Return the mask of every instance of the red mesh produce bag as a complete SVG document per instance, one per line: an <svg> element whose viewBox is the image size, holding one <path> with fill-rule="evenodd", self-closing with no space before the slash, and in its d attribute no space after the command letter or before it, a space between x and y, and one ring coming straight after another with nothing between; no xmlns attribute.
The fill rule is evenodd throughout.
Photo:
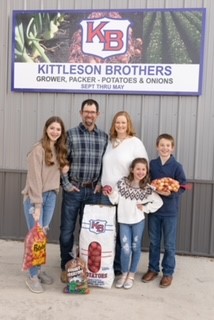
<svg viewBox="0 0 214 320"><path fill-rule="evenodd" d="M151 186L158 192L164 191L165 192L169 192L167 191L174 192L178 192L180 188L183 189L187 190L191 190L192 188L192 184L189 183L184 185L178 184L180 183L176 180L169 177L165 177L165 178L156 179L151 182Z"/></svg>
<svg viewBox="0 0 214 320"><path fill-rule="evenodd" d="M156 188L154 189L158 191L162 191L169 192L167 191L174 192L178 192L180 187L180 185L178 181L168 177L163 178L157 179L156 179L151 182L151 185Z"/></svg>
<svg viewBox="0 0 214 320"><path fill-rule="evenodd" d="M46 263L46 249L47 237L42 227L41 227L38 222L27 234L24 241L24 254L22 270L24 271L29 269L35 266L38 266Z"/></svg>

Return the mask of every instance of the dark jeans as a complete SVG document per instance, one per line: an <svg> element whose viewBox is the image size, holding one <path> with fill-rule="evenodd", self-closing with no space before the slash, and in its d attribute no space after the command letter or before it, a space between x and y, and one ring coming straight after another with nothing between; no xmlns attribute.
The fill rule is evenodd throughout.
<svg viewBox="0 0 214 320"><path fill-rule="evenodd" d="M148 230L150 242L149 255L149 270L153 271L158 273L160 270L159 266L161 249L161 238L163 234L163 240L164 250L163 257L161 265L163 274L167 276L171 276L174 272L175 266L176 239L177 216L169 217L164 217L157 214L148 214Z"/></svg>
<svg viewBox="0 0 214 320"><path fill-rule="evenodd" d="M99 193L94 194L94 190L89 188L80 188L80 192L67 192L63 190L62 199L61 226L60 224L60 236L59 240L60 244L61 264L61 269L63 270L65 269L65 265L72 257L72 252L74 241L74 233L78 216L83 213L83 208L85 204L96 204L111 205L109 198Z"/></svg>
<svg viewBox="0 0 214 320"><path fill-rule="evenodd" d="M114 271L116 275L120 273L121 273L121 250L120 233L120 229L119 231L120 226L118 222L117 221L117 215L116 217L116 245L115 250L114 267Z"/></svg>

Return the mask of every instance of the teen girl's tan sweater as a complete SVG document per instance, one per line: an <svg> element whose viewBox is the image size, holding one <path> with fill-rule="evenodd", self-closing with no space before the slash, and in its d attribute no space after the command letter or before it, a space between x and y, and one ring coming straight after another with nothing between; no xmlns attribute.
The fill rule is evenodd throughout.
<svg viewBox="0 0 214 320"><path fill-rule="evenodd" d="M43 202L42 197L43 192L49 191L53 190L57 192L59 191L60 179L60 175L59 166L57 162L56 157L55 150L53 150L53 157L54 165L48 167L45 163L45 152L41 144L42 143L37 143L30 152L27 157L27 165L28 169L26 183L25 187L22 192L24 196L24 201L28 196L33 204L35 204L35 207L41 207Z"/></svg>

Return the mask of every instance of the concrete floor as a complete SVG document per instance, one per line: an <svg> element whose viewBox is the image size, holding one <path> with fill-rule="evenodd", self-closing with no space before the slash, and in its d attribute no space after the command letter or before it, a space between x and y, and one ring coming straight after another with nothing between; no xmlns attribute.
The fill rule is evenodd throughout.
<svg viewBox="0 0 214 320"><path fill-rule="evenodd" d="M86 295L69 295L62 292L65 285L59 281L59 277L60 273L59 246L55 244L48 244L47 253L48 255L45 269L49 274L53 276L55 281L53 285L45 287L46 291L42 294L34 294L29 291L25 284L25 280L26 274L21 271L23 252L23 242L10 241L0 240L0 320L81 320L85 319L96 320L149 320L153 319L166 320L214 320L214 259L210 258L177 256L177 266L173 281L170 287L163 289L159 287L159 283L161 275L151 283L146 284L141 282L141 276L147 270L148 257L148 253L142 253L140 267L133 288L129 290L121 289L116 289L113 284L112 289L90 288L90 294Z"/></svg>

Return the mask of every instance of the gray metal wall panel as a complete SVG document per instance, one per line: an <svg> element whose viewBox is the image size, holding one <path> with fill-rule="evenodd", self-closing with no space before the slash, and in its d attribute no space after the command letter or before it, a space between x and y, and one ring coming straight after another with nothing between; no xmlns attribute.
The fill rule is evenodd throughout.
<svg viewBox="0 0 214 320"><path fill-rule="evenodd" d="M183 96L182 101L179 98L178 115L178 119L176 137L176 155L177 159L181 161L187 173L189 179L193 179L195 171L195 166L196 144L196 136L197 128L196 124L197 104L197 98L190 97L184 98ZM178 145L181 148L177 148Z"/></svg>
<svg viewBox="0 0 214 320"><path fill-rule="evenodd" d="M4 216L5 200L5 174L0 172L0 235L4 234L3 233L3 224Z"/></svg>
<svg viewBox="0 0 214 320"><path fill-rule="evenodd" d="M193 225L192 224L192 216L193 196L193 192L186 192L182 197L180 213L179 221L178 222L177 243L177 247L179 252L184 253L192 252L191 243L191 241L192 237L191 237Z"/></svg>
<svg viewBox="0 0 214 320"><path fill-rule="evenodd" d="M208 249L210 244L211 239L212 215L213 217L212 202L212 198L213 192L211 184L207 184L205 185L199 185L195 186L194 195L194 203L193 201L194 208L192 220L192 246L191 251L200 253L200 252L204 252L205 248Z"/></svg>
<svg viewBox="0 0 214 320"><path fill-rule="evenodd" d="M5 172L0 174L0 178L4 183L3 191L2 193L3 197L2 201L3 205L3 210L1 213L1 237L5 238L9 236L11 240L12 239L18 239L22 238L23 231L25 223L23 214L22 201L21 192L22 182L22 177L19 173L9 172L7 173Z"/></svg>
<svg viewBox="0 0 214 320"><path fill-rule="evenodd" d="M213 164L214 154L214 126L213 89L214 67L213 63L214 37L213 19L214 15L214 2L210 0L129 0L125 1L97 0L90 1L70 0L2 0L0 14L1 20L0 25L4 31L0 39L0 66L1 70L0 79L1 86L0 95L0 170L8 170L8 174L0 172L0 198L1 202L0 213L0 237L18 238L23 236L26 230L22 207L22 198L19 192L25 181L26 155L31 147L41 136L44 123L50 115L58 115L62 117L67 128L77 125L80 120L79 110L82 100L89 97L93 97L99 101L101 115L98 121L98 126L108 132L113 116L117 111L124 110L128 111L132 116L138 137L142 138L150 158L156 157L155 141L158 134L164 132L168 132L174 135L176 140L175 156L183 165L188 178L194 182L194 190L183 195L178 235L178 249L182 253L213 255L214 249L214 219L213 198L214 168ZM207 7L203 87L202 97L136 95L104 95L48 93L15 93L11 91L12 10L57 9L72 9L145 8L196 8ZM57 241L59 230L60 202L60 196L50 233L50 241ZM21 171L21 175L13 171L15 170ZM18 221L15 225L10 221ZM11 193L14 197L11 202Z"/></svg>
<svg viewBox="0 0 214 320"><path fill-rule="evenodd" d="M205 54L204 61L204 87L202 99L199 99L198 104L197 130L196 141L196 147L195 170L195 178L198 179L202 178L205 179L214 179L214 168L213 163L214 155L213 151L214 141L214 133L213 135L214 122L213 93L213 88L214 66L212 62L213 58L214 43L213 28L214 6L213 1L207 0L209 1L204 1L204 5L207 7L206 28Z"/></svg>
<svg viewBox="0 0 214 320"><path fill-rule="evenodd" d="M214 143L213 124L214 118L212 104L212 97L213 91L211 85L214 74L211 62L214 43L213 30L211 20L213 13L214 7L211 1L205 1L204 4L197 1L135 1L119 1L115 2L107 1L95 1L91 2L79 1L36 1L4 1L3 9L8 13L1 12L3 22L9 16L8 32L10 37L1 39L0 56L5 58L6 63L1 63L3 70L2 74L7 77L2 78L4 85L0 97L1 130L0 139L1 144L0 167L4 169L26 169L26 163L25 156L32 144L40 138L43 125L47 117L57 113L63 118L67 127L75 126L79 121L79 109L82 99L91 95L81 95L34 93L15 93L10 91L11 75L11 44L12 24L11 15L13 9L53 9L92 8L108 8L113 6L117 8L168 7L197 7L208 6L205 61L204 79L205 81L203 95L199 97L154 96L116 95L92 95L102 103L101 117L99 121L100 127L108 131L113 115L122 108L130 113L133 119L138 136L142 138L148 150L149 156L152 157L156 155L156 151L154 147L156 136L161 132L167 131L175 136L177 143L175 154L183 164L189 179L202 179L208 180L213 179L214 174L213 163L213 147L204 152L204 148L208 143L211 147Z"/></svg>
<svg viewBox="0 0 214 320"><path fill-rule="evenodd" d="M192 191L186 191L182 197L177 236L177 252L181 254L208 256L214 257L214 208L213 204L214 190L214 184L210 184L199 182L194 182ZM2 192L0 194L0 238L19 240L22 240L26 234L27 230L26 224L23 211L23 203L21 191L25 184L26 172L0 172L0 187ZM60 190L54 215L50 228L48 238L50 242L58 243L59 237L60 225L61 199L62 195ZM148 251L149 240L146 229L143 241L143 248ZM78 221L77 224L76 237L77 239L78 227Z"/></svg>

